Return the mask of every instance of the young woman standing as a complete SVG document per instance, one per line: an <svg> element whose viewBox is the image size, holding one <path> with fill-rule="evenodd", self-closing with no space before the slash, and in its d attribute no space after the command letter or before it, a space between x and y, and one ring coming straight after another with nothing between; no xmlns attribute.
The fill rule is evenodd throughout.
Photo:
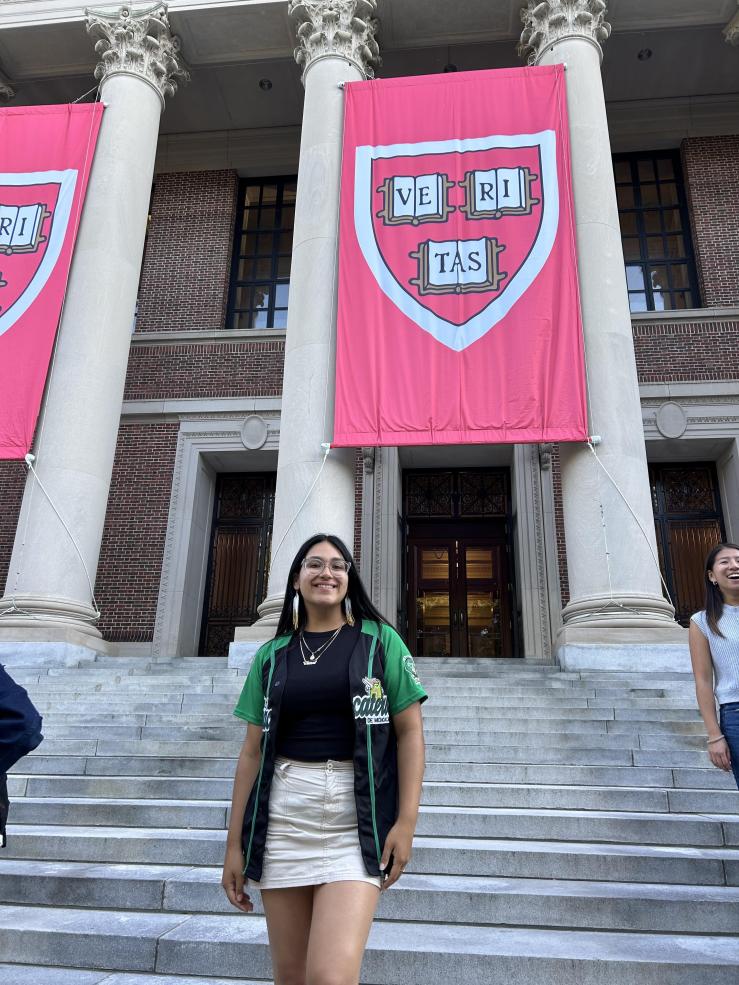
<svg viewBox="0 0 739 985"><path fill-rule="evenodd" d="M708 753L713 765L726 771L732 770L739 788L739 546L731 543L720 543L711 550L705 562L705 609L692 615L689 630L689 645L699 707L707 732ZM716 712L717 702L719 706L718 720Z"/></svg>
<svg viewBox="0 0 739 985"><path fill-rule="evenodd" d="M292 564L276 636L258 651L234 713L249 724L236 772L222 883L230 902L245 913L253 909L245 883L250 879L261 889L276 985L357 985L362 958L379 895L399 878L410 858L424 771L424 745L420 705L426 698L407 647L370 602L344 543L333 535L317 534L302 545Z"/></svg>

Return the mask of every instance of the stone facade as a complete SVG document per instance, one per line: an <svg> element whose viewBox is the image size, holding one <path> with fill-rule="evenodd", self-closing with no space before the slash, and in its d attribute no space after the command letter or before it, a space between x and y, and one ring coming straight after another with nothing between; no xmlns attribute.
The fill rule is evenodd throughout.
<svg viewBox="0 0 739 985"><path fill-rule="evenodd" d="M334 524L353 545L358 565L363 559L377 600L388 569L388 538L396 537L402 457L378 458L378 478L371 481L361 451L334 449L324 463L321 442L330 437L331 367L342 86L372 76L379 64L377 0L291 0L287 6L296 34L295 56L305 88L288 330L229 331L227 315L239 178L292 173L296 165L258 168L265 130L243 131L233 144L252 142L248 166L235 162L230 148L203 165L166 164L150 183L161 106L189 77L178 39L171 33L165 7L89 14L88 25L99 61L95 72L111 104L104 117L127 136L121 147L105 136L97 153L116 180L91 189L92 200L115 200L130 222L119 222L121 262L109 263L104 275L116 286L126 278L125 301L114 311L116 323L99 368L89 376L98 383L107 365L116 363L116 378L83 397L113 445L122 391L123 411L114 454L76 463L82 485L91 472L96 482L79 500L98 512L103 538L85 548L102 614L99 629L108 642L146 644L155 643L165 601L180 589L166 586L167 553L190 516L173 523L174 503L187 500L176 478L186 431L200 456L223 456L210 471L274 469L280 451L274 541L285 540L263 614L266 627L276 604L274 585L284 586L284 563L309 526ZM666 399L692 402L696 435L722 441L718 456L730 456L739 401L730 385L739 379L739 235L734 204L739 196L739 135L687 136L707 131L690 125L669 146L680 146L702 310L637 314L631 324L646 440L654 442L656 412ZM630 444L640 425L636 377L616 395L608 384L615 356L608 348L615 309L623 352L631 349L615 205L601 196L609 189L608 134L599 65L611 31L604 0L529 0L523 5L520 53L531 64L566 63L583 302L595 418L610 431L601 454L610 455L620 426ZM601 531L591 515L582 522L593 533L568 571L565 520L584 516L596 500L574 476L571 446L547 451L547 502L538 507L554 519L545 544L557 546L547 597L566 604L584 597L582 568ZM26 473L22 464L0 462L0 587L7 573L18 525ZM326 398L322 421L306 422L302 389L306 376ZM90 338L97 337L99 315L81 302L68 308L69 332L83 324ZM542 525L519 504L516 519L524 544L540 546ZM246 417L264 414L265 447L252 445L240 432ZM310 506L294 525L295 508L321 466L326 465ZM615 471L628 482L646 463L619 452ZM647 527L652 526L644 480L629 493ZM103 448L93 427L88 438L74 437L74 447ZM660 592L634 579L635 592L663 604ZM45 570L45 555L38 547L28 585ZM74 603L86 606L86 586L77 569ZM618 498L603 480L610 517L617 517ZM167 146L196 135L175 128L164 137ZM44 588L40 596L66 596L67 580L60 576L57 589ZM690 461L690 437L668 450ZM86 230L87 242L102 243L102 229ZM529 596L540 589L544 579L530 574ZM535 454L527 457L526 474L539 473ZM625 538L610 551L633 554ZM382 498L393 503L382 528ZM84 299L86 291L72 283L69 295ZM129 339L138 280L135 332ZM658 391L672 384L695 393ZM592 467L587 448L573 449ZM143 158L145 178L132 179ZM71 570L80 567L66 544ZM112 467L105 515L106 475ZM597 238L609 227L607 248ZM188 567L188 585L198 582ZM324 514L311 512L317 500Z"/></svg>

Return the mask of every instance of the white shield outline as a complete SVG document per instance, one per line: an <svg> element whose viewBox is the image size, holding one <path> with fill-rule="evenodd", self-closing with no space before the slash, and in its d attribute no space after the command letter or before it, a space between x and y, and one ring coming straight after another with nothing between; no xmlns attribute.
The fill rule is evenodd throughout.
<svg viewBox="0 0 739 985"><path fill-rule="evenodd" d="M71 213L78 174L76 168L60 171L53 171L22 173L0 173L0 196L3 186L16 186L29 187L36 185L59 184L60 189L52 217L50 231L45 253L34 275L23 292L5 313L0 314L0 337L18 321L40 294L56 265L63 246Z"/></svg>
<svg viewBox="0 0 739 985"><path fill-rule="evenodd" d="M461 351L482 337L503 318L531 285L547 260L554 244L559 224L559 193L556 162L556 135L554 130L544 130L534 134L495 135L479 138L373 146L365 145L356 147L354 212L355 232L364 257L383 293L410 319L444 345L455 351ZM508 283L504 292L493 300L480 312L461 325L450 322L426 308L401 286L387 266L376 242L372 218L372 161L380 159L506 148L530 147L538 144L541 154L543 203L542 220L537 238L524 262Z"/></svg>

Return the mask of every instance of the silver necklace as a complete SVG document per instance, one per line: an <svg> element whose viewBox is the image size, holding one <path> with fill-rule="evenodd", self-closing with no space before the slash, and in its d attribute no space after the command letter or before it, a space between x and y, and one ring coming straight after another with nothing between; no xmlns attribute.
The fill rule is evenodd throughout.
<svg viewBox="0 0 739 985"><path fill-rule="evenodd" d="M300 651L302 660L304 666L311 666L315 665L323 654L335 640L343 628L344 624L342 624L325 643L318 647L315 651L311 650L304 638L303 630L299 636Z"/></svg>

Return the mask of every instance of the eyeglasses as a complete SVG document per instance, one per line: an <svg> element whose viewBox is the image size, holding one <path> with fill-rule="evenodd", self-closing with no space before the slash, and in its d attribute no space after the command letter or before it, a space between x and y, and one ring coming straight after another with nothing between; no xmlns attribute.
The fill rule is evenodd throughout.
<svg viewBox="0 0 739 985"><path fill-rule="evenodd" d="M334 575L347 574L352 564L341 558L332 558L327 561L317 556L309 556L302 560L301 565L304 569L312 574L321 574L326 567Z"/></svg>

